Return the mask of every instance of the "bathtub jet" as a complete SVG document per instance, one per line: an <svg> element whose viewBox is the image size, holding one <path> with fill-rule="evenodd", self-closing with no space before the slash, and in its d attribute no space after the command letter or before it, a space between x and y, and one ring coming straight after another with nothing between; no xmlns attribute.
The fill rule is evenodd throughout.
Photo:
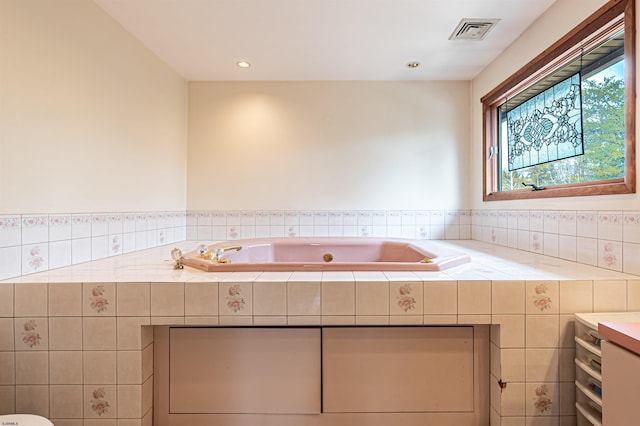
<svg viewBox="0 0 640 426"><path fill-rule="evenodd" d="M440 271L470 262L468 254L449 249L436 241L422 240L404 240L349 237L290 237L288 238L263 238L227 241L203 247L201 244L197 249L184 254L181 259L181 263L207 272L261 271Z"/></svg>

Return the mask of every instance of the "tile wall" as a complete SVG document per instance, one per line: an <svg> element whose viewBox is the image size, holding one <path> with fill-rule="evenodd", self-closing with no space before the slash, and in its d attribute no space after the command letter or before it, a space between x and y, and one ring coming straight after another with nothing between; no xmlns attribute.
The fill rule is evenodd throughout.
<svg viewBox="0 0 640 426"><path fill-rule="evenodd" d="M335 236L407 238L442 240L477 240L611 270L640 275L640 211L515 210L381 210L279 211L206 211L93 214L12 215L0 216L0 280L136 251L184 240L210 241L260 237Z"/></svg>
<svg viewBox="0 0 640 426"><path fill-rule="evenodd" d="M532 210L474 210L472 214L472 239L598 267L632 274L640 276L640 211L572 211L568 210L554 211Z"/></svg>
<svg viewBox="0 0 640 426"><path fill-rule="evenodd" d="M374 210L358 211L340 210L338 211L188 211L186 220L187 240L199 240L203 241L261 237L293 237L324 236L409 238L442 240L447 239L462 239L466 240L471 238L471 210Z"/></svg>
<svg viewBox="0 0 640 426"><path fill-rule="evenodd" d="M117 418L122 424L135 418L135 425L140 425L144 414L149 412L152 403L153 337L146 318L136 315L144 310L144 302L132 312L125 302L122 307L122 315L116 319L116 283L40 283L16 285L15 293L11 284L0 285L0 297L4 301L13 300L14 321L7 317L9 304L0 302L0 358L4 367L0 373L0 413L34 413L53 419L56 425L76 426L84 424L91 425L115 426ZM124 282L119 288L125 298L131 286ZM149 283L142 283L138 286L149 291Z"/></svg>
<svg viewBox="0 0 640 426"><path fill-rule="evenodd" d="M152 425L153 383L153 336L149 325L270 326L491 324L491 425L575 425L574 391L575 368L574 361L573 320L575 312L640 310L640 280L431 280L405 273L281 273L275 272L253 277L246 276L211 282L87 282L0 284L0 362L5 368L0 369L0 413L29 412L49 417L58 425L147 426ZM503 390L498 385L499 380L508 384Z"/></svg>
<svg viewBox="0 0 640 426"><path fill-rule="evenodd" d="M345 211L279 211L210 211L83 214L23 215L0 215L0 280L6 279L132 252L185 240L208 241L263 237L346 236L430 239L471 239L471 210L432 210L410 211L391 210Z"/></svg>
<svg viewBox="0 0 640 426"><path fill-rule="evenodd" d="M79 214L27 215L8 215L0 216L0 280L123 254L184 240L186 235L185 227L186 217L185 212L139 212L135 213Z"/></svg>

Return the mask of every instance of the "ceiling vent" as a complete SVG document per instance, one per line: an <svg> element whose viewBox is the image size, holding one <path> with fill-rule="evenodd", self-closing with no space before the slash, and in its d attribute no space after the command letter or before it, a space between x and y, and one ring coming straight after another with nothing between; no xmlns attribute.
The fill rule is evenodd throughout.
<svg viewBox="0 0 640 426"><path fill-rule="evenodd" d="M482 40L486 35L497 23L501 19L470 19L466 18L462 19L450 36L448 40Z"/></svg>

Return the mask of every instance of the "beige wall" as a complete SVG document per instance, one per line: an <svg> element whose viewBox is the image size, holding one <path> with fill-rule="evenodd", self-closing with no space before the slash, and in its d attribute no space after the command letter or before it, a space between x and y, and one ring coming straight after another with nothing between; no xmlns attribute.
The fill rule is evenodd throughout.
<svg viewBox="0 0 640 426"><path fill-rule="evenodd" d="M593 197L578 197L566 199L533 200L521 201L482 202L482 110L480 99L495 87L556 41L607 2L606 0L559 0L496 59L479 74L472 82L472 104L471 177L471 209L549 209L636 210L640 208L640 199L636 194Z"/></svg>
<svg viewBox="0 0 640 426"><path fill-rule="evenodd" d="M1 0L0 11L0 214L217 209L456 209L460 208L523 209L639 209L640 201L637 195L482 203L482 139L480 98L603 4L606 0L560 0L472 82L194 82L188 83L159 60L90 0Z"/></svg>
<svg viewBox="0 0 640 426"><path fill-rule="evenodd" d="M222 209L454 209L467 207L469 174L469 82L431 82L189 82L188 205L189 210Z"/></svg>
<svg viewBox="0 0 640 426"><path fill-rule="evenodd" d="M186 206L186 82L117 24L90 0L0 0L0 214L25 213L184 210Z"/></svg>

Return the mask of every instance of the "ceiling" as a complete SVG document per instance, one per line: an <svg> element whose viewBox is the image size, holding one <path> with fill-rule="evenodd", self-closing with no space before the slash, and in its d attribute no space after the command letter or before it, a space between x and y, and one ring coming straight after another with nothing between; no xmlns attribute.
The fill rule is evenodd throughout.
<svg viewBox="0 0 640 426"><path fill-rule="evenodd" d="M172 68L188 80L470 80L524 32L556 0L93 0L125 28ZM462 18L501 20L482 40L448 40ZM236 63L242 60L252 63L248 69L239 68ZM416 68L407 68L406 63L416 61L421 65Z"/></svg>

